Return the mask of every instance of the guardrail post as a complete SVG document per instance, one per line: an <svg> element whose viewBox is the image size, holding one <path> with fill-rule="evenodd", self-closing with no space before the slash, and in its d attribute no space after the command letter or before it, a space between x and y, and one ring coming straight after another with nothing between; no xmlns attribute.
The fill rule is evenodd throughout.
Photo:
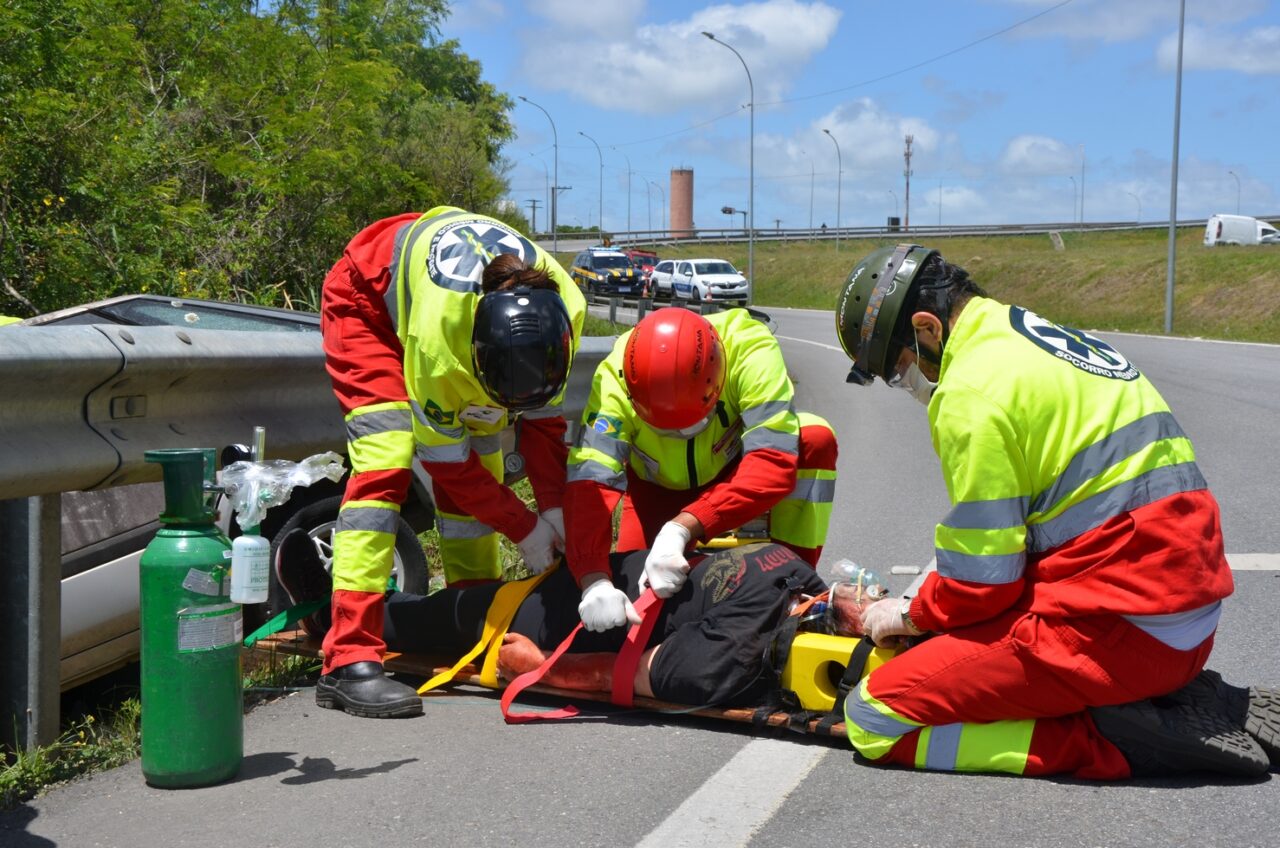
<svg viewBox="0 0 1280 848"><path fill-rule="evenodd" d="M640 298L637 302L637 322L642 319L652 307L653 303L653 298Z"/></svg>
<svg viewBox="0 0 1280 848"><path fill-rule="evenodd" d="M60 495L0 501L0 645L5 647L0 653L0 741L17 751L55 742L59 732L60 657L60 600L61 578Z"/></svg>
<svg viewBox="0 0 1280 848"><path fill-rule="evenodd" d="M609 321L612 323L617 323L617 313L619 301L619 298L614 297L609 299Z"/></svg>

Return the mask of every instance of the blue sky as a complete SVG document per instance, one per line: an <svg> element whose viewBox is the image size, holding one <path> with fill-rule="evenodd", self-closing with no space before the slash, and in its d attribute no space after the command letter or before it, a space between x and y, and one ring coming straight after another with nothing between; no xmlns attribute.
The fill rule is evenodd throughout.
<svg viewBox="0 0 1280 848"><path fill-rule="evenodd" d="M694 223L705 228L729 226L721 206L747 207L750 96L744 67L730 51L700 35L705 29L739 50L755 83L755 217L757 227L804 227L839 221L845 226L871 226L904 211L903 136L913 134L911 218L921 224L1048 222L1089 220L1168 220L1178 0L984 0L900 3L791 0L717 4L631 0L459 0L441 30L482 64L485 78L513 97L524 95L551 114L560 144L555 158L550 123L541 111L517 99L511 115L518 135L506 148L512 201L544 200L557 158L561 186L560 223L592 226L599 218L600 159L584 132L599 142L603 155L603 218L607 231L627 229L629 169L631 229L659 228L671 168L694 170ZM1249 215L1280 214L1280 9L1265 0L1188 0L1183 75L1178 216L1184 219L1237 210ZM837 148L824 129L839 143L843 177L837 193Z"/></svg>

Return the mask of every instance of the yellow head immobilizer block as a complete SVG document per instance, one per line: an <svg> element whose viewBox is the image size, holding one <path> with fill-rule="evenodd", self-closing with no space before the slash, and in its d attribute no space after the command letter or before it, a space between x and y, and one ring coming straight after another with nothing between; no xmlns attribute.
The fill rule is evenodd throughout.
<svg viewBox="0 0 1280 848"><path fill-rule="evenodd" d="M826 712L833 709L837 692L837 683L843 674L858 639L817 633L803 632L796 634L781 679L782 686L796 693L804 709ZM896 655L897 649L875 648L869 654L863 672L864 677Z"/></svg>

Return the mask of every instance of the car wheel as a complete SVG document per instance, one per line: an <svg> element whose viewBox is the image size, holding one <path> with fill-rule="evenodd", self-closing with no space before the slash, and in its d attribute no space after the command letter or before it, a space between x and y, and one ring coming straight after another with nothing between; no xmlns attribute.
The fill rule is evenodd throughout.
<svg viewBox="0 0 1280 848"><path fill-rule="evenodd" d="M271 555L273 564L279 546L287 535L296 529L304 529L313 540L320 558L327 570L331 570L333 558L333 540L342 496L335 496L314 503L302 508L292 515L274 536L271 543ZM429 576L425 554L421 544L411 526L400 516L397 524L392 575L399 590L413 594L427 594ZM273 612L278 612L289 607L291 603L272 573L268 602Z"/></svg>
<svg viewBox="0 0 1280 848"><path fill-rule="evenodd" d="M700 290L695 287L690 290L690 302L696 305L700 305L702 301Z"/></svg>

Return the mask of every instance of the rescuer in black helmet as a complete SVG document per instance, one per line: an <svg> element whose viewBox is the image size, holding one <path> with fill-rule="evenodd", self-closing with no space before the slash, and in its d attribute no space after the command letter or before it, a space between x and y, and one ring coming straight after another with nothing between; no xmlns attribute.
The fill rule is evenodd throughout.
<svg viewBox="0 0 1280 848"><path fill-rule="evenodd" d="M378 221L355 236L324 282L321 313L326 363L345 421L352 470L333 536L333 625L325 639L325 663L317 689L317 704L369 717L413 715L423 710L415 691L382 675L382 608L394 557L400 507L408 493L415 460L430 474L445 578L452 587L500 579L498 533L517 543L526 566L535 573L547 569L564 545L562 502L567 462L566 426L559 404L585 313L585 301L577 286L551 255L499 219L448 206ZM505 470L524 469L536 496L533 510L503 483ZM504 458L500 433L514 423L519 450Z"/></svg>

